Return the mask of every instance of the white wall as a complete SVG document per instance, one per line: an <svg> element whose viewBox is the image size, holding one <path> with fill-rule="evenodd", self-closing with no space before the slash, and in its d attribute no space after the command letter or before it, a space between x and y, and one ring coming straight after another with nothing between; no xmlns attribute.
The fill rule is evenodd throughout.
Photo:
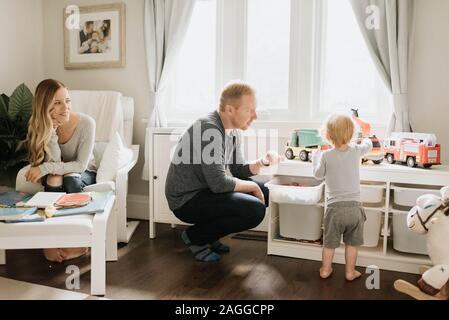
<svg viewBox="0 0 449 320"><path fill-rule="evenodd" d="M145 129L145 124L141 123L141 118L147 118L149 113L148 108L150 101L148 91L149 86L146 69L143 30L143 16L144 0L127 0L123 1L126 5L126 68L81 70L64 70L63 10L67 5L76 4L80 6L107 3L112 3L111 0L43 0L44 28L44 71L45 77L58 79L71 89L108 90L120 91L125 95L135 98L135 114L133 143L141 145L140 160L130 177L129 193L148 196L148 182L143 181L140 177L143 164Z"/></svg>
<svg viewBox="0 0 449 320"><path fill-rule="evenodd" d="M411 120L414 131L421 132L432 132L436 134L439 142L442 146L442 160L445 164L449 164L449 39L449 0L417 0L416 5L416 24L414 48L412 54L409 89L410 99Z"/></svg>
<svg viewBox="0 0 449 320"><path fill-rule="evenodd" d="M43 75L42 51L43 45L43 31L42 0L0 0L0 30L2 30L2 37L0 53L0 93L4 93L10 95L19 84L24 83L33 91Z"/></svg>

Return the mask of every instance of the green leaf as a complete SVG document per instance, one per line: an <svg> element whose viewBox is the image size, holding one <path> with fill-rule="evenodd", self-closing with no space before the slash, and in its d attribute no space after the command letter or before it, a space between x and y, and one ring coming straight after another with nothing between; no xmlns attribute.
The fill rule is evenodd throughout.
<svg viewBox="0 0 449 320"><path fill-rule="evenodd" d="M10 98L9 105L9 110L8 110L10 117L14 120L20 114L23 118L27 119L31 116L32 110L32 102L33 96L30 90L25 84L20 84L14 91Z"/></svg>
<svg viewBox="0 0 449 320"><path fill-rule="evenodd" d="M9 106L9 103L10 99L8 95L7 97L7 95L3 93L3 94L0 95L0 98L2 98L4 102L7 107Z"/></svg>
<svg viewBox="0 0 449 320"><path fill-rule="evenodd" d="M2 97L0 97L0 118L3 119L9 119L8 109L8 105L7 105Z"/></svg>
<svg viewBox="0 0 449 320"><path fill-rule="evenodd" d="M25 150L26 152L25 145L25 141L23 140L19 140L21 141L18 141L15 151L16 153L23 152Z"/></svg>

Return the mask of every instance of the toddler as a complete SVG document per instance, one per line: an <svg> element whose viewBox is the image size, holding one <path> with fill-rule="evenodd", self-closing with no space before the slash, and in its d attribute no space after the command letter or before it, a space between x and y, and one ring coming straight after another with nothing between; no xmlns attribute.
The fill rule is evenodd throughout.
<svg viewBox="0 0 449 320"><path fill-rule="evenodd" d="M372 143L370 139L365 139L359 144L350 144L355 128L351 118L344 115L331 115L324 126L325 138L333 145L332 149L323 152L319 151L312 156L314 178L321 180L325 179L326 187L326 210L324 218L324 239L322 257L322 266L320 270L320 278L328 278L332 273L332 264L335 248L339 247L342 235L345 246L345 275L347 280L352 281L362 275L355 269L358 247L363 244L363 228L366 217L360 201L360 183L359 168L361 156L371 151Z"/></svg>

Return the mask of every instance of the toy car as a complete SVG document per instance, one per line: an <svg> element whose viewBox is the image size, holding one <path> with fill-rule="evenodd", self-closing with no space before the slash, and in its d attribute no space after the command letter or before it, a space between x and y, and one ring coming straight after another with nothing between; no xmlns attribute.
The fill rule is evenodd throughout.
<svg viewBox="0 0 449 320"><path fill-rule="evenodd" d="M314 129L299 129L292 132L290 141L286 143L285 152L285 157L290 160L294 160L297 156L301 161L311 161L310 155L313 151L318 150L326 150L331 147L320 137L318 130Z"/></svg>

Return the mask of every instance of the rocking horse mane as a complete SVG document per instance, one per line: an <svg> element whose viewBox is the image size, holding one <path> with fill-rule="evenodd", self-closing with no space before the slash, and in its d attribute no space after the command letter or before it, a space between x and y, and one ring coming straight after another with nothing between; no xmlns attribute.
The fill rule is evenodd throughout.
<svg viewBox="0 0 449 320"><path fill-rule="evenodd" d="M441 209L443 212L445 216L449 216L449 199L442 199L442 205L437 209Z"/></svg>

